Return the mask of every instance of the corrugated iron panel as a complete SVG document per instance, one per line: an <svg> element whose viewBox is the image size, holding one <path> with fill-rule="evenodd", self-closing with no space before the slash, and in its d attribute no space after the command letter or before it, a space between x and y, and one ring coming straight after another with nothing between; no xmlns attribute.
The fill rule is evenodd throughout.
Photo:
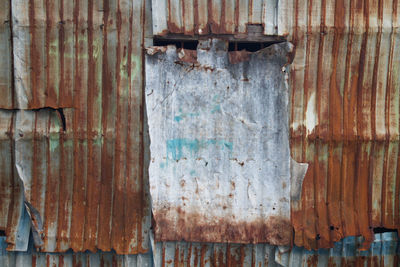
<svg viewBox="0 0 400 267"><path fill-rule="evenodd" d="M320 249L316 251L312 251L297 247L294 247L291 251L282 253L278 250L275 250L275 261L284 266L385 266L390 267L399 265L400 242L399 242L397 233L385 233L381 234L375 234L375 238L369 250L365 251L360 251L359 248L363 246L362 242L362 238L348 237L345 238L341 241L334 244L333 248L329 249Z"/></svg>
<svg viewBox="0 0 400 267"><path fill-rule="evenodd" d="M35 251L31 245L27 252L11 252L6 250L7 245L3 237L0 237L0 266L5 267L33 266L40 267L50 266L54 267L58 266L63 267L88 267L92 266L111 267L149 267L153 266L153 260L150 253L133 255L119 255L114 252L105 252L99 251L96 253L85 252L73 253L71 251L64 253L47 253Z"/></svg>
<svg viewBox="0 0 400 267"><path fill-rule="evenodd" d="M178 33L193 35L215 33L242 33L246 31L245 23L263 23L265 34L288 35L288 39L296 45L296 52L291 75L292 98L291 117L291 153L296 161L310 163L309 171L303 185L302 202L292 204L292 218L296 233L295 244L309 248L328 247L345 236L362 235L371 241L373 227L399 228L400 222L399 114L400 58L399 43L400 1L385 0L377 1L324 1L294 0L276 1L272 4L268 1L235 1L233 15L229 15L232 8L226 1L195 1L194 15L178 2L153 0L153 29L155 34ZM193 18L190 23L185 22L187 17Z"/></svg>
<svg viewBox="0 0 400 267"><path fill-rule="evenodd" d="M25 109L42 108L34 111L16 111L12 113L2 110L0 113L9 119L4 122L4 149L0 152L6 155L0 164L8 166L2 170L0 179L4 185L1 198L8 199L16 189L17 173L13 159L17 159L26 166L24 170L27 182L25 193L29 202L39 211L44 222L44 242L43 251L65 251L71 248L75 251L115 250L119 254L147 252L148 248L148 234L150 222L150 213L146 166L144 160L147 152L144 143L143 123L144 119L143 78L142 62L145 25L145 1L64 1L19 0L12 2L15 93L13 108ZM16 213L23 203L11 200L12 209L4 209L0 228L7 228L9 250L17 249L15 240L21 215ZM65 122L59 118L57 111L47 107L63 108Z"/></svg>
<svg viewBox="0 0 400 267"><path fill-rule="evenodd" d="M398 32L400 9L400 2L388 0L376 1L319 1L297 0L294 3L293 22L291 38L296 47L296 54L292 65L291 80L292 94L291 123L291 155L296 161L309 163L309 169L303 184L302 199L299 205L292 205L292 220L295 230L295 244L309 248L331 247L334 242L346 236L363 235L367 240L366 245L373 239L372 227L400 228L400 199L399 136L400 36Z"/></svg>
<svg viewBox="0 0 400 267"><path fill-rule="evenodd" d="M50 109L41 109L37 111L1 111L2 125L1 145L3 148L2 173L0 177L2 184L2 198L9 202L8 207L3 208L4 223L2 227L6 229L9 250L24 250L23 246L18 244L18 238L25 240L25 250L27 244L30 224L23 224L28 217L23 215L24 207L21 197L21 186L25 191L26 200L38 210L44 222L43 232L45 241L41 251L65 251L71 248L75 251L80 251L101 249L107 251L113 249L120 254L133 254L148 251L148 234L150 221L147 177L143 174L142 165L137 166L128 160L118 160L115 150L110 151L111 155L104 160L115 166L107 174L100 168L104 144L113 144L119 140L115 137L106 137L100 133L87 139L74 133L73 109L64 109L67 130L63 130L62 121L58 112ZM118 189L118 179L115 173L115 168L137 168L137 170L123 177L124 188ZM144 157L140 152L132 151L136 146L132 146L130 151L125 151L127 157ZM137 135L134 130L126 130L128 134ZM24 187L18 181L23 178Z"/></svg>
<svg viewBox="0 0 400 267"><path fill-rule="evenodd" d="M400 1L325 1L295 0L273 1L278 10L272 13L269 1L235 1L235 8L225 2L209 5L210 1L193 0L193 7L177 0L173 3L153 0L155 34L174 33L173 24L180 25L178 33L205 34L211 29L221 33L242 33L246 31L246 23L263 23L265 34L271 34L271 28L278 27L272 34L286 35L290 31L290 38L297 47L292 74L291 147L292 155L296 160L309 162L311 166L303 186L301 206L292 206L292 220L296 231L295 244L309 248L328 247L344 236L361 234L372 240L371 227L398 228L400 215L399 142L399 23ZM1 40L1 49L7 50L0 64L2 79L8 85L1 90L0 107L5 108L74 107L72 111L66 111L67 130L58 141L66 152L59 155L60 180L47 179L49 173L57 173L58 165L41 167L53 153L46 154L40 131L37 135L38 154L33 159L36 180L44 176L34 191L52 199L59 198L59 203L38 204L52 220L57 217L57 229L70 229L66 231L56 230L60 238L45 245L50 249L56 241L60 250L66 250L72 243L75 250L98 247L106 250L123 243L121 234L112 234L113 221L120 228L119 219L110 219L114 215L119 218L124 215L113 213L111 206L120 207L122 194L114 199L113 189L122 187L126 165L131 172L141 172L141 167L132 167L143 158L137 155L143 145L124 147L124 140L137 144L141 142L135 139L141 133L141 110L136 108L141 105L141 61L142 27L138 27L143 21L142 2L129 3L126 9L123 2L104 1L76 1L25 1L12 1L13 33L12 43ZM12 208L1 210L9 219L1 215L0 227L4 229L8 220L15 230L23 217L21 190L15 177L13 157L2 157L13 154L11 134L14 124L1 134L1 183L12 184L14 191L2 186L0 196ZM69 189L55 198L50 192L44 192L43 180L49 183L49 188ZM9 21L9 1L4 1L0 13ZM15 91L11 91L11 60L14 64ZM2 23L0 33L10 37L10 27ZM3 122L8 126L12 115L2 112ZM135 189L145 195L144 187L137 183ZM45 231L54 231L54 225L48 224ZM117 121L130 121L126 128ZM65 203L70 209L60 209L60 203ZM7 58L13 48L13 60ZM129 205L125 205L124 214L128 214ZM124 54L125 49L137 52ZM130 83L127 91L126 74ZM70 224L74 224L72 238Z"/></svg>
<svg viewBox="0 0 400 267"><path fill-rule="evenodd" d="M176 34L196 35L219 34L238 34L247 33L247 24L262 24L264 27L264 34L269 35L282 35L284 36L288 34L288 26L286 18L290 13L290 1L266 0L220 0L216 1L198 0L181 1L179 0L153 0L153 33L156 35L164 35L169 33Z"/></svg>
<svg viewBox="0 0 400 267"><path fill-rule="evenodd" d="M12 54L11 31L11 17L10 19L11 11L10 6L12 1L1 1L0 6L0 54L2 55L0 58L0 108L11 108L13 101L13 94L12 85L13 81L12 74L12 61L13 63Z"/></svg>
<svg viewBox="0 0 400 267"><path fill-rule="evenodd" d="M59 0L55 1L35 0L36 1L18 0L12 2L13 34L15 90L15 99L7 102L8 107L12 103L12 108L29 109L48 107L58 108L71 107L82 109L84 104L89 113L93 112L101 121L101 113L96 113L104 105L109 107L116 103L117 91L121 88L139 88L141 83L141 50L143 43L143 32L145 25L144 6L146 1L75 1ZM109 100L101 99L107 96L114 96Z"/></svg>
<svg viewBox="0 0 400 267"><path fill-rule="evenodd" d="M258 266L262 267L271 266L338 266L388 266L386 267L398 266L399 262L400 244L397 233L384 233L375 235L375 239L370 249L366 251L360 251L359 249L362 245L361 238L348 237L341 241L335 243L333 248L329 249L320 249L316 251L311 251L298 247L289 248L272 246L265 244L248 245L242 244L193 243L181 242L166 242L155 244L154 257L155 266Z"/></svg>
<svg viewBox="0 0 400 267"><path fill-rule="evenodd" d="M76 267L85 266L158 266L164 267L169 266L247 266L268 267L287 266L291 267L304 266L376 266L389 267L398 266L400 253L400 243L395 233L375 234L375 240L368 251L358 251L361 244L360 238L348 237L336 243L332 249L321 249L317 251L310 251L303 248L295 247L291 250L265 244L252 245L204 243L170 242L156 243L154 253L150 253L134 255L118 255L109 252L85 253L50 253L36 252L31 246L27 252L14 252L6 251L6 245L4 237L0 237L0 266L8 267L21 266L72 266Z"/></svg>
<svg viewBox="0 0 400 267"><path fill-rule="evenodd" d="M0 186L0 203L2 203L0 206L0 230L4 231L7 227L8 219L8 215L10 211L10 205L13 200L13 190L14 186L13 173L13 146L12 141L10 137L11 133L13 117L14 111L2 111L0 114Z"/></svg>

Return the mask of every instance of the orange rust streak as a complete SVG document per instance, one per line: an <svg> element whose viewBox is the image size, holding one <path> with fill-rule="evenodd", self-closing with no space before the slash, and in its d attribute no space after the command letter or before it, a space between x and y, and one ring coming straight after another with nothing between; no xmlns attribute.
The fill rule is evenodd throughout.
<svg viewBox="0 0 400 267"><path fill-rule="evenodd" d="M339 45L343 38L342 32L337 29L343 29L343 17L345 17L344 10L344 4L343 0L339 0L341 1L336 1L335 16L335 29L332 52L332 70L330 80L329 93L330 91L329 100L329 118L330 136L335 140L339 140L342 138L343 120L343 112L342 114L343 107L340 84L342 77L336 77L338 71L337 67L338 65Z"/></svg>
<svg viewBox="0 0 400 267"><path fill-rule="evenodd" d="M355 98L350 98L352 94L351 93L352 85L350 77L350 73L355 73L351 67L352 50L353 40L353 26L351 26L348 38L345 66L344 88L343 91L343 136L344 140L349 140L352 135L352 131L353 127L351 126L352 120L356 116L350 116L354 111L353 106L354 108L354 102L352 105L351 99ZM351 25L353 25L353 21L354 17L352 7L352 2L350 2L350 17Z"/></svg>
<svg viewBox="0 0 400 267"><path fill-rule="evenodd" d="M206 266L205 255L207 250L207 246L203 244L201 247L200 262L200 267L202 267Z"/></svg>
<svg viewBox="0 0 400 267"><path fill-rule="evenodd" d="M329 144L328 172L328 192L327 196L328 202L328 212L330 224L331 236L331 242L335 242L340 240L343 236L341 225L342 221L341 210L341 197L342 175L342 152L341 150L342 144L335 142Z"/></svg>
<svg viewBox="0 0 400 267"><path fill-rule="evenodd" d="M75 2L74 19L75 19L74 23L76 28L75 35L75 44L76 48L75 59L76 72L75 79L75 86L74 105L76 108L74 112L73 124L74 130L74 179L73 202L71 232L71 248L75 251L83 251L83 239L85 230L86 220L85 216L86 196L87 162L87 135L86 128L87 114L86 110L87 90L87 83L85 83L87 67L87 62L83 55L87 55L86 43L83 38L87 33L85 30L79 29L78 25L85 16L80 8L79 2Z"/></svg>
<svg viewBox="0 0 400 267"><path fill-rule="evenodd" d="M123 44L121 44L122 16L120 7L118 2L117 13L117 46L116 66L117 98L116 125L115 129L116 137L114 155L115 153L114 184L113 206L112 225L112 232L111 239L113 248L119 253L126 253L125 247L126 245L125 234L126 224L125 226L126 188L126 142L126 136L124 124L126 123L126 99L123 97L125 88L125 82L121 76L122 69L121 64L121 59L125 56Z"/></svg>
<svg viewBox="0 0 400 267"><path fill-rule="evenodd" d="M30 32L30 39L31 37L30 46L30 63L32 71L30 77L31 88L32 96L31 103L28 105L31 107L36 107L40 106L38 97L40 96L36 93L39 85L40 69L40 64L38 56L38 49L36 43L36 27L34 27L35 23L35 10L34 1L29 1L29 24L33 26L29 26Z"/></svg>
<svg viewBox="0 0 400 267"><path fill-rule="evenodd" d="M58 38L55 24L56 25L58 18L54 17L54 13L56 13L56 1L46 0L45 4L46 6L46 35L45 39L46 57L46 85L45 94L46 98L45 102L45 106L57 108L59 105L57 94L57 90L55 82L58 78L57 73L52 73L52 70L57 67L58 63L56 57L50 54L51 47L50 46L52 42L55 42Z"/></svg>
<svg viewBox="0 0 400 267"><path fill-rule="evenodd" d="M45 200L44 229L44 233L49 233L48 228L53 224L57 224L57 213L59 202L58 194L59 190L59 162L55 162L55 155L59 154L59 149L52 151L51 150L50 138L47 138L46 143L47 148L46 151L47 175ZM55 118L50 115L47 127L47 131L50 132L51 123L56 123L51 120ZM45 247L47 247L49 242L48 235L45 235ZM55 140L52 140L52 142L59 142L59 138Z"/></svg>
<svg viewBox="0 0 400 267"><path fill-rule="evenodd" d="M329 144L317 141L316 144L316 149L315 166L315 172L316 182L315 180L316 202L318 231L320 239L318 242L318 247L323 247L325 248L330 246L330 234L328 216L326 193L327 183L328 161L324 160L324 156L328 153L328 145Z"/></svg>
<svg viewBox="0 0 400 267"><path fill-rule="evenodd" d="M306 150L306 155L308 156L306 159L309 164L307 172L303 182L302 193L302 211L303 215L304 235L304 248L310 249L317 246L317 233L316 228L317 224L316 220L315 199L315 192L314 187L316 178L315 173L316 166L314 161L315 159L315 147L314 143L307 143Z"/></svg>
<svg viewBox="0 0 400 267"><path fill-rule="evenodd" d="M41 168L43 164L44 157L43 157L44 152L43 151L43 140L39 133L35 130L38 128L38 123L37 112L35 112L35 121L33 138L32 143L33 141L33 155L37 155L32 159L32 171L31 194L31 199L30 199L32 206L36 208L40 212L42 211L41 194L41 190L43 187L43 178L41 178L42 174ZM41 154L42 156L37 156Z"/></svg>
<svg viewBox="0 0 400 267"><path fill-rule="evenodd" d="M353 234L357 233L355 221L355 211L356 209L354 201L355 199L355 193L357 192L356 181L359 177L356 177L356 169L355 167L357 159L356 153L357 151L357 146L353 143L345 142L343 148L343 159L342 164L343 172L342 195L343 199L342 214L342 221L344 236L355 235Z"/></svg>
<svg viewBox="0 0 400 267"><path fill-rule="evenodd" d="M372 230L368 227L371 225L371 219L369 211L370 209L369 205L370 201L369 186L370 170L369 155L368 151L370 144L366 143L358 144L356 158L357 158L356 167L356 175L355 173L356 182L355 187L357 191L354 197L355 203L355 213L356 221L358 224L358 231L352 235L362 234L365 238L365 241L363 245L363 249L368 249L370 245L374 238Z"/></svg>
<svg viewBox="0 0 400 267"><path fill-rule="evenodd" d="M386 216L387 206L386 208L388 195L387 188L387 173L388 157L388 153L389 143L387 142L385 142L384 147L385 147L385 151L383 168L382 185L382 189L381 194L382 192L381 199L381 219L380 223L381 225L385 225L389 222L386 221Z"/></svg>
<svg viewBox="0 0 400 267"><path fill-rule="evenodd" d="M111 102L112 102L114 91L111 75L111 69L108 52L110 48L108 46L108 28L111 24L109 19L110 9L109 0L104 0L103 6L104 10L103 21L104 26L103 31L104 40L103 41L103 57L102 61L103 65L102 72L102 130L103 136L101 160L101 187L100 189L101 195L99 207L99 218L98 241L98 248L104 251L111 251L111 228L112 204L112 182L113 172L112 174L113 166L113 149L114 143L113 139L108 136L107 131L108 127L114 127L107 124L110 122L107 120L108 114L112 112Z"/></svg>
<svg viewBox="0 0 400 267"><path fill-rule="evenodd" d="M136 122L134 114L140 113L140 104L136 103L137 99L133 97L134 91L139 89L135 87L136 83L129 83L129 95L127 111L127 119L128 123L127 130L128 131L126 143L127 148L126 153L126 164L127 168L126 173L126 198L125 223L126 226L125 235L127 243L125 249L131 253L140 253L144 252L141 248L141 230L142 206L143 204L141 191L137 188L143 188L143 184L141 180L142 174L141 175L140 160L144 155L140 152L138 152L142 142L142 135L140 139L140 143L136 143L134 137L139 136L142 128L140 123ZM133 30L133 13L131 13L129 17L129 36L127 57L128 81L132 81L132 65L131 67L132 44L134 36L132 32Z"/></svg>
<svg viewBox="0 0 400 267"><path fill-rule="evenodd" d="M87 187L87 203L85 212L87 219L87 226L85 230L84 243L84 248L89 250L95 253L97 246L97 234L98 208L100 196L100 183L99 178L101 176L99 167L101 159L101 154L99 146L95 142L94 138L99 138L94 124L99 113L94 103L96 98L99 94L100 90L95 81L95 67L96 63L94 57L94 43L93 36L94 32L93 23L93 14L94 10L93 5L93 0L89 0L88 5L88 63L89 67L88 78L88 85L87 115L88 119L87 121L88 141L88 164Z"/></svg>
<svg viewBox="0 0 400 267"><path fill-rule="evenodd" d="M327 202L325 188L326 188L327 178L328 162L319 158L329 152L322 149L324 147L329 145L318 142L315 142L315 146L316 144L314 161L315 165L314 191L315 195L316 216L319 218L316 222L318 238L321 238L317 241L318 247L329 247L330 237L328 215L326 203ZM326 96L324 96L322 81L323 59L323 52L325 39L325 35L321 34L320 37L318 52L317 84L316 92L317 106L317 111L319 124L316 128L316 135L322 137L322 138L327 137L327 129L328 121L323 118L328 114L328 110L323 110L322 103L326 101ZM323 0L321 4L322 11L321 12L321 31L325 31L326 1Z"/></svg>
<svg viewBox="0 0 400 267"><path fill-rule="evenodd" d="M59 25L58 39L59 51L58 51L60 59L59 66L59 82L58 86L59 94L59 105L61 106L65 105L66 100L68 98L66 92L64 92L65 88L64 86L65 80L65 76L64 71L65 73L64 63L65 39L64 18L63 9L64 9L63 5L63 1L60 1L59 14L60 22L64 22ZM69 105L67 104L66 104L67 107Z"/></svg>

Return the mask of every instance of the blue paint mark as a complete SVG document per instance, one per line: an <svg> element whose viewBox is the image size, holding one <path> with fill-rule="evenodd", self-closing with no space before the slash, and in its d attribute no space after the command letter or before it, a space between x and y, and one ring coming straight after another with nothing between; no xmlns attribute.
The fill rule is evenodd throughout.
<svg viewBox="0 0 400 267"><path fill-rule="evenodd" d="M160 168L163 169L164 169L165 165L165 163L163 162L160 163Z"/></svg>
<svg viewBox="0 0 400 267"><path fill-rule="evenodd" d="M221 108L219 104L218 104L216 105L215 105L211 111L212 115L213 114L216 112L221 111Z"/></svg>
<svg viewBox="0 0 400 267"><path fill-rule="evenodd" d="M176 122L180 122L182 120L182 116L175 116L174 119Z"/></svg>
<svg viewBox="0 0 400 267"><path fill-rule="evenodd" d="M196 173L195 170L191 170L190 173L190 175L195 176Z"/></svg>
<svg viewBox="0 0 400 267"><path fill-rule="evenodd" d="M220 102L221 104L220 97L218 94L214 96L212 100L214 104L213 108L212 108L211 112L213 115L216 111L217 112L221 111Z"/></svg>
<svg viewBox="0 0 400 267"><path fill-rule="evenodd" d="M184 156L190 158L194 158L200 149L207 149L208 146L213 145L222 150L226 150L233 151L233 146L232 142L229 142L224 140L208 139L204 140L192 139L180 138L182 139L175 139L167 140L166 144L167 150L167 159L178 160L182 159Z"/></svg>
<svg viewBox="0 0 400 267"><path fill-rule="evenodd" d="M197 113L182 113L181 109L179 109L179 111L181 114L176 115L174 118L174 119L176 122L180 122L182 120L186 118L190 118L197 117L201 114Z"/></svg>
<svg viewBox="0 0 400 267"><path fill-rule="evenodd" d="M233 144L230 142L225 142L224 145L226 147L230 150L232 151L233 149Z"/></svg>

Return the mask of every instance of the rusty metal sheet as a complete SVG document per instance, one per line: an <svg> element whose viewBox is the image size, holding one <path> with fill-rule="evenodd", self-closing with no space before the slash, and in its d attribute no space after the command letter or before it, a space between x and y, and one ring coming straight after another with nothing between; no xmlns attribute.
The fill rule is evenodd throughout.
<svg viewBox="0 0 400 267"><path fill-rule="evenodd" d="M12 1L14 65L15 84L12 117L4 123L4 147L2 151L9 158L0 163L7 166L1 173L0 181L6 185L1 189L11 208L3 210L5 218L0 227L6 228L10 251L16 249L16 239L23 210L21 200L14 200L21 190L15 183L16 178L23 176L26 199L39 213L43 223L43 252L66 251L71 248L75 251L115 250L118 254L139 253L148 251L148 233L150 226L146 157L148 153L145 144L143 82L143 46L146 27L151 26L144 17L150 12L145 9L145 1L130 1L126 0L112 1L19 1ZM28 242L25 233L22 237Z"/></svg>
<svg viewBox="0 0 400 267"><path fill-rule="evenodd" d="M267 267L286 266L291 267L310 266L389 266L398 266L399 262L400 242L397 233L384 233L380 234L375 234L374 240L369 250L365 251L358 250L362 245L362 238L351 237L347 237L340 241L335 243L333 247L329 249L321 249L314 251L307 250L303 248L295 246L291 249L274 246L266 244L236 244L204 243L172 242L161 242L155 244L154 255L154 266L165 266L169 267L178 266L254 266Z"/></svg>
<svg viewBox="0 0 400 267"><path fill-rule="evenodd" d="M155 233L156 240L180 240L210 242L231 242L250 243L267 242L277 245L287 245L291 242L290 205L290 194L291 186L288 129L288 93L286 68L291 47L290 43L280 43L254 53L247 54L248 60L233 64L229 60L226 42L216 39L210 39L199 43L196 63L180 61L185 50L178 52L174 46L150 48L146 57L146 100L150 137L150 147L151 157L149 170L153 212L156 224Z"/></svg>
<svg viewBox="0 0 400 267"><path fill-rule="evenodd" d="M6 250L7 244L4 237L0 237L0 266L5 267L30 266L77 267L95 266L114 267L149 267L153 266L152 262L152 257L150 253L133 255L134 254L124 255L119 255L114 252L105 252L99 251L95 253L89 252L81 252L75 253L70 251L63 253L51 253L39 252L34 249L33 246L29 246L28 250L23 252L11 252Z"/></svg>
<svg viewBox="0 0 400 267"><path fill-rule="evenodd" d="M299 203L292 205L292 218L295 234L295 244L309 249L332 247L333 243L346 236L362 235L366 238L365 249L373 239L373 227L400 228L399 118L400 54L400 37L398 28L400 20L400 2L387 0L379 1L293 1L292 25L289 39L295 44L296 52L291 71L291 117L290 121L291 143L291 156L296 160L310 164L302 189L302 198Z"/></svg>
<svg viewBox="0 0 400 267"><path fill-rule="evenodd" d="M13 197L13 182L14 184L13 175L13 159L12 155L13 147L12 141L10 137L12 127L13 117L13 111L0 111L0 177L0 203L2 203L0 206L0 230L5 231L6 227L7 227L8 215L10 211L10 205L12 201Z"/></svg>
<svg viewBox="0 0 400 267"><path fill-rule="evenodd" d="M291 10L291 0L278 1L274 0L240 0L236 1L232 0L217 1L195 0L186 1L172 0L152 0L153 12L153 31L154 35L178 34L193 35L222 34L232 34L240 36L248 32L247 24L255 24L264 26L263 35L277 35L284 36L288 35L288 26L285 17L289 17Z"/></svg>
<svg viewBox="0 0 400 267"><path fill-rule="evenodd" d="M42 109L35 111L0 111L1 116L9 119L7 125L2 125L9 133L0 141L10 148L2 151L5 157L12 160L2 162L5 168L0 178L4 188L10 207L4 210L7 224L5 228L10 250L25 250L29 239L30 220L26 221L24 202L33 221L33 229L43 234L42 239L34 243L43 251L65 251L71 248L75 251L95 250L101 248L105 251L113 249L120 254L144 252L148 250L148 235L150 219L146 189L148 186L141 166L136 167L138 173L128 175L123 182L126 187L119 192L117 188L118 184L114 172L107 177L101 169L95 172L91 170L100 164L101 157L90 156L90 149L103 153L101 143L114 143L115 139L103 137L99 134L88 140L79 136L74 132L73 120L74 110L64 108L65 122L65 131L59 111L50 109ZM135 168L128 160L119 161L115 152L112 156L107 158L112 165L119 164L119 168ZM106 190L101 184L110 183L111 188ZM104 240L106 233L111 237L108 242ZM128 187L131 182L138 187ZM24 240L24 245L20 245L19 239ZM103 218L111 209L112 213ZM38 215L33 214L37 209ZM135 132L128 131L128 135ZM42 220L43 224L39 222L38 218ZM35 227L36 222L40 227Z"/></svg>
<svg viewBox="0 0 400 267"><path fill-rule="evenodd" d="M1 1L0 6L0 54L2 55L0 58L0 108L11 108L13 103L12 76L12 64L13 60L12 56L11 29L11 20L10 16L11 12L10 5L11 1Z"/></svg>
<svg viewBox="0 0 400 267"><path fill-rule="evenodd" d="M95 253L87 252L74 253L70 252L62 253L51 253L37 252L30 246L26 252L14 252L6 251L5 237L0 237L0 265L5 267L24 266L72 266L76 267L85 266L150 266L170 267L177 266L244 266L272 267L283 266L295 267L306 266L389 266L387 267L398 266L399 262L400 243L398 237L395 233L375 234L375 239L368 251L357 250L361 244L361 238L349 237L335 243L332 249L320 249L316 251L310 251L303 248L294 247L290 250L280 249L276 246L264 244L228 244L206 243L169 242L156 243L151 253L132 255L118 255L114 253L99 251Z"/></svg>

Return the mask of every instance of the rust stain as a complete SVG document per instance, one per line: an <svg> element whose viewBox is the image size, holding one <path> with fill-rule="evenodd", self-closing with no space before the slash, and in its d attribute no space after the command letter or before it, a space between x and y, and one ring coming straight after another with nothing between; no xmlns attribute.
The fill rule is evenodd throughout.
<svg viewBox="0 0 400 267"><path fill-rule="evenodd" d="M197 60L197 52L196 50L182 49L178 49L178 56L180 60L181 61L189 63L198 63Z"/></svg>
<svg viewBox="0 0 400 267"><path fill-rule="evenodd" d="M229 62L232 64L240 63L241 62L248 61L249 59L249 55L252 53L244 50L241 51L232 51L228 53L229 58Z"/></svg>
<svg viewBox="0 0 400 267"><path fill-rule="evenodd" d="M194 213L189 213L182 211L179 207L175 209L171 208L168 210L158 212L154 215L156 223L155 232L155 239L159 241L188 240L196 242L212 242L212 240L224 240L236 243L253 243L268 242L274 245L287 245L291 243L292 233L292 227L290 222L285 219L277 217L269 217L268 219L254 222L238 222L234 220L224 219L217 219L212 222L204 222L202 215ZM170 212L178 214L178 221L170 221ZM187 228L188 224L192 226L190 229ZM175 231L170 229L180 229ZM221 237L217 238L216 235Z"/></svg>
<svg viewBox="0 0 400 267"><path fill-rule="evenodd" d="M318 255L312 255L308 257L307 260L307 266L314 267L316 267L318 264Z"/></svg>
<svg viewBox="0 0 400 267"><path fill-rule="evenodd" d="M35 36L36 34L35 27L31 26L33 27L28 28L30 29L30 37L32 41L31 40L30 47L30 61L32 69L31 81L31 87L33 92L37 91L37 89L39 86L40 71L41 67L39 60L39 54L37 46L35 42L36 40ZM35 10L34 1L30 1L29 4L29 24L31 25L35 25ZM38 95L34 93L32 96L32 107L36 107L40 106L39 104Z"/></svg>

